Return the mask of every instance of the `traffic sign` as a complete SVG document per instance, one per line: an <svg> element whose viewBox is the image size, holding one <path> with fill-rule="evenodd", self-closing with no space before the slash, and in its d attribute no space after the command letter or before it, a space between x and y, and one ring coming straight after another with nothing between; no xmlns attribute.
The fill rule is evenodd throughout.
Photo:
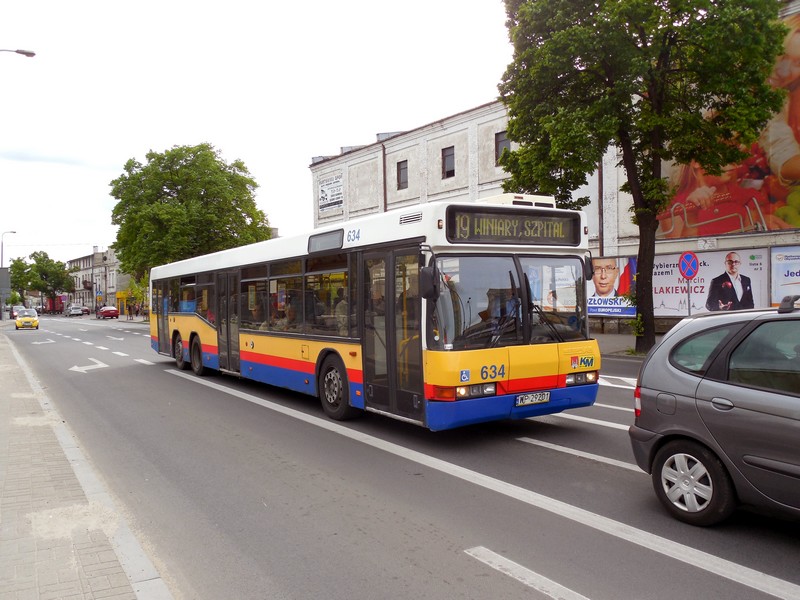
<svg viewBox="0 0 800 600"><path fill-rule="evenodd" d="M699 270L699 261L697 256L694 252L688 251L681 254L679 261L679 269L681 274L685 279L689 280L695 277Z"/></svg>

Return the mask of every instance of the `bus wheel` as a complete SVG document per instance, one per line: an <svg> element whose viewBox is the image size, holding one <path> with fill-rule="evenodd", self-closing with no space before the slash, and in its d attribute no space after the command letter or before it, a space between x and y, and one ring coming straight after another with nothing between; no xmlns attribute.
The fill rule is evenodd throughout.
<svg viewBox="0 0 800 600"><path fill-rule="evenodd" d="M344 367L339 359L334 356L328 356L324 361L320 372L319 393L324 412L331 418L335 420L345 420L353 418L361 413L359 409L349 406L349 388Z"/></svg>
<svg viewBox="0 0 800 600"><path fill-rule="evenodd" d="M178 369L183 370L187 369L189 365L187 363L184 359L184 348L182 338L179 333L175 338L174 345L173 347L176 365Z"/></svg>
<svg viewBox="0 0 800 600"><path fill-rule="evenodd" d="M205 373L205 369L202 358L202 348L198 337L195 337L192 341L190 350L191 368L195 375L201 376Z"/></svg>

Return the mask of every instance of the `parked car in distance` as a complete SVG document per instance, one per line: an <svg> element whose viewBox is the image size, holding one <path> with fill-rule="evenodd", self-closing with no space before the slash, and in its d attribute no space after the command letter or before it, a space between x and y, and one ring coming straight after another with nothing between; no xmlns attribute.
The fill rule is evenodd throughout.
<svg viewBox="0 0 800 600"><path fill-rule="evenodd" d="M67 312L67 316L71 317L74 316L81 316L84 314L81 307L77 305L72 305L68 307Z"/></svg>
<svg viewBox="0 0 800 600"><path fill-rule="evenodd" d="M16 319L18 314L20 310L25 310L25 306L21 305L12 305L10 311L10 315L11 319Z"/></svg>
<svg viewBox="0 0 800 600"><path fill-rule="evenodd" d="M785 297L779 308L729 312L713 312L683 319L650 351L640 370L635 391L635 424L628 429L637 464L650 475L656 496L673 517L696 526L709 526L725 520L740 504L764 511L800 517L800 322L800 296Z"/></svg>
<svg viewBox="0 0 800 600"><path fill-rule="evenodd" d="M99 309L97 313L97 319L115 318L119 319L119 312L117 308L113 306L104 306Z"/></svg>
<svg viewBox="0 0 800 600"><path fill-rule="evenodd" d="M81 306L82 314L88 315L89 313L90 315L90 310L89 308L85 306Z"/></svg>
<svg viewBox="0 0 800 600"><path fill-rule="evenodd" d="M19 310L15 322L15 327L17 330L22 329L39 329L39 319L36 310L23 308L24 309Z"/></svg>

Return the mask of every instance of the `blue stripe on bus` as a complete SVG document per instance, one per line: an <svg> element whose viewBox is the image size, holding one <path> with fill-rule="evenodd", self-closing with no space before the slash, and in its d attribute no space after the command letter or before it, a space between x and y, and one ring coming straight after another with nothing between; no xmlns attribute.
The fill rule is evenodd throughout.
<svg viewBox="0 0 800 600"><path fill-rule="evenodd" d="M215 370L219 369L219 354L211 354L204 352L202 354L202 361L204 366L210 369Z"/></svg>
<svg viewBox="0 0 800 600"><path fill-rule="evenodd" d="M251 361L241 361L240 366L241 377L275 386L282 387L314 396L317 396L315 376L290 369ZM361 409L365 408L362 384L350 382L350 405Z"/></svg>
<svg viewBox="0 0 800 600"><path fill-rule="evenodd" d="M433 431L443 430L468 425L504 419L522 419L556 413L569 409L590 406L594 403L599 388L598 384L592 384L551 390L550 402L515 408L516 394L473 399L450 402L426 401L427 417L427 426Z"/></svg>

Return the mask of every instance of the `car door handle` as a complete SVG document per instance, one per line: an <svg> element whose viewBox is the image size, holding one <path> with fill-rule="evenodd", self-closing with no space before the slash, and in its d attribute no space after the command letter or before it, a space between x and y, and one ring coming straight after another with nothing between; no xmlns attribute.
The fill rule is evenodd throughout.
<svg viewBox="0 0 800 600"><path fill-rule="evenodd" d="M710 403L717 409L726 411L734 408L734 404L729 400L722 398L713 398Z"/></svg>

